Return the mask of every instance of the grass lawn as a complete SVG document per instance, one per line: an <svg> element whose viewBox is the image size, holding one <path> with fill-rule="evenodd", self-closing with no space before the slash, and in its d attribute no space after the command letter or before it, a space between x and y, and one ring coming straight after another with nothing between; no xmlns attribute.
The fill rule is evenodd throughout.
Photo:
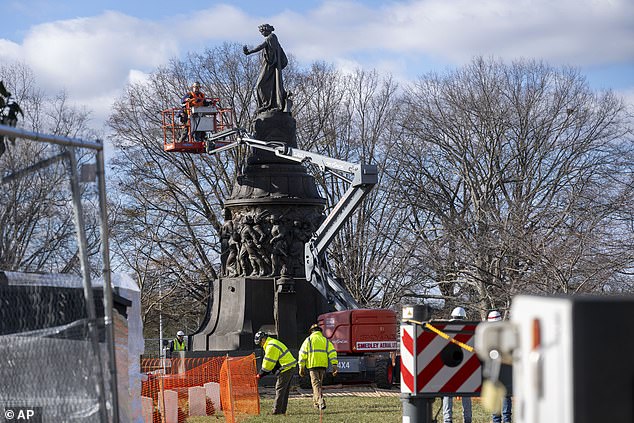
<svg viewBox="0 0 634 423"><path fill-rule="evenodd" d="M350 396L348 397L326 397L327 409L323 411L322 422L343 423L402 423L402 411L401 402L398 397L366 397ZM313 408L311 398L290 398L286 416L270 415L273 399L262 399L261 404L261 415L239 420L250 423L282 422L287 423L307 423L320 421L319 411ZM473 402L473 423L486 423L491 422L491 416L483 411L477 398ZM454 399L454 423L463 423L461 401ZM225 419L214 417L188 418L187 423L195 423L218 422ZM438 422L442 423L442 412L437 413L442 404L439 398L434 403L434 413L432 417L436 417Z"/></svg>

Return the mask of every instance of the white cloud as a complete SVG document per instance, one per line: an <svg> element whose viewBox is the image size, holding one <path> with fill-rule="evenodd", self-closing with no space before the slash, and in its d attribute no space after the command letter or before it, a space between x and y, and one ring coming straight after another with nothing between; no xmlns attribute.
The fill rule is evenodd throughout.
<svg viewBox="0 0 634 423"><path fill-rule="evenodd" d="M212 40L224 41L225 40L238 40L249 36L249 32L259 36L257 29L257 24L251 24L251 18L239 9L233 6L221 4L208 9L194 12L191 16L182 16L175 20L169 20L166 25L175 26L174 36L183 39L193 43L198 42L202 43Z"/></svg>
<svg viewBox="0 0 634 423"><path fill-rule="evenodd" d="M290 41L296 49L296 55L311 60L372 50L381 50L404 53L413 52L460 63L470 60L475 55L493 55L504 58L533 57L545 59L555 64L589 65L634 59L634 3L630 0L478 0L419 0L406 2L388 2L380 8L365 7L360 3L345 1L327 1L319 8L303 16L289 13L276 17L285 33L291 33Z"/></svg>
<svg viewBox="0 0 634 423"><path fill-rule="evenodd" d="M40 77L43 85L49 87L61 85L72 95L98 94L124 85L131 67L150 69L165 62L168 58L178 54L178 46L167 37L162 37L160 27L153 23L149 23L114 12L108 12L96 17L75 19L44 24L34 27L25 38L23 45L23 55L28 63Z"/></svg>
<svg viewBox="0 0 634 423"><path fill-rule="evenodd" d="M20 45L5 39L0 39L0 60L5 61L17 61L21 60L21 47Z"/></svg>
<svg viewBox="0 0 634 423"><path fill-rule="evenodd" d="M157 21L138 19L116 12L105 12L96 16L52 22L32 27L20 45L0 38L0 60L22 60L35 71L41 85L54 93L64 89L74 101L83 101L88 108L96 107L95 121L108 114L105 109L129 82L142 81L151 72L173 58L227 41L253 45L262 41L256 26L264 22L273 24L285 50L306 64L318 59L333 63L345 70L363 66L390 72L401 78L419 75L433 67L465 63L476 55L491 55L508 60L520 57L533 57L543 59L553 64L588 65L599 66L612 63L632 63L634 57L634 0L409 0L386 2L379 6L369 6L361 1L343 0L325 0L313 9L298 13L287 9L275 15L252 16L233 6L222 4L202 10L191 10Z"/></svg>
<svg viewBox="0 0 634 423"><path fill-rule="evenodd" d="M96 129L100 129L104 122L107 120L111 113L113 104L115 98L120 95L122 91L118 89L104 91L104 92L83 97L77 97L73 98L73 105L80 108L82 107L91 112L90 116L91 122L97 125Z"/></svg>
<svg viewBox="0 0 634 423"><path fill-rule="evenodd" d="M139 84L148 82L150 77L150 74L136 69L131 69L128 75L127 82L131 84Z"/></svg>
<svg viewBox="0 0 634 423"><path fill-rule="evenodd" d="M26 35L21 46L6 40L0 40L0 57L4 56L8 60L21 60L32 68L40 86L52 93L65 91L73 103L90 111L95 128L101 128L111 112L113 103L128 83L142 81L158 66L179 55L181 46L178 39L171 35L164 25L134 18L115 12L106 12L98 16L52 22L32 27Z"/></svg>

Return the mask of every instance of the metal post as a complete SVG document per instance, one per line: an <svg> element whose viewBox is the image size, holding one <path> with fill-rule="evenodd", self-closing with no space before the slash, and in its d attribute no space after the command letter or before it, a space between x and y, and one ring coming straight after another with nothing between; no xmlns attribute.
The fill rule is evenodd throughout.
<svg viewBox="0 0 634 423"><path fill-rule="evenodd" d="M96 384L95 389L100 401L100 412L101 422L108 423L108 416L106 404L104 384L104 377L101 366L100 350L95 305L90 275L87 248L87 241L81 203L81 196L77 171L77 163L75 155L74 148L70 147L68 150L68 169L70 177L72 198L74 215L76 225L77 239L79 251L80 265L83 278L84 292L88 321L88 330L96 360L95 366L95 373L99 378L99 383Z"/></svg>
<svg viewBox="0 0 634 423"><path fill-rule="evenodd" d="M236 419L235 418L235 398L234 393L232 387L232 379L230 367L230 361L231 359L227 353L225 360L225 364L227 365L227 379L229 395L230 413L228 421L234 423Z"/></svg>
<svg viewBox="0 0 634 423"><path fill-rule="evenodd" d="M402 423L432 423L433 416L432 407L435 398L426 398L413 395L403 394L402 393L401 398L403 413Z"/></svg>
<svg viewBox="0 0 634 423"><path fill-rule="evenodd" d="M421 369L417 369L417 356L416 358L418 332L419 328L418 322L428 320L431 313L428 305L403 306L402 315L403 324L409 324L414 326L413 346L412 350L414 354L413 365L413 394L406 393L402 393L400 397L402 404L402 423L432 423L433 419L433 413L432 408L435 397L423 397L416 394L419 390L417 376Z"/></svg>
<svg viewBox="0 0 634 423"><path fill-rule="evenodd" d="M163 340L163 330L162 307L162 278L159 278L159 304L158 302L159 310L159 355L164 358L166 358L162 356L164 355Z"/></svg>
<svg viewBox="0 0 634 423"><path fill-rule="evenodd" d="M104 153L103 149L96 152L96 163L98 183L100 213L101 225L100 224L103 267L102 273L103 275L103 290L104 322L106 338L106 344L109 349L109 362L112 397L113 423L119 423L119 411L117 381L116 356L113 315L113 306L110 263L109 254L109 232L108 228L105 177Z"/></svg>
<svg viewBox="0 0 634 423"><path fill-rule="evenodd" d="M158 303L159 311L159 356L161 359L163 371L163 375L167 374L168 355L167 354L168 348L165 347L163 343L164 332L163 329L162 304L162 295L163 297L162 288L162 278L159 278L159 299ZM172 353L170 353L169 357L170 363L169 361L170 370L172 365Z"/></svg>
<svg viewBox="0 0 634 423"><path fill-rule="evenodd" d="M16 128L5 125L0 125L0 134L6 135L11 137L20 138L24 138L36 141L48 142L59 145L70 147L90 148L96 150L102 150L103 146L101 143L82 140L75 138L39 133L25 130L21 128Z"/></svg>
<svg viewBox="0 0 634 423"><path fill-rule="evenodd" d="M69 170L75 223L77 227L78 244L88 321L88 331L97 361L95 368L96 374L100 379L96 387L96 392L100 399L101 422L108 422L108 412L106 406L105 389L103 373L100 362L100 350L95 306L91 282L87 250L87 244L81 204L81 197L77 172L77 163L74 151L74 147L96 150L99 179L99 198L101 213L101 228L104 284L103 290L104 300L104 320L106 332L106 340L111 350L111 360L109 364L111 372L113 411L114 422L118 423L118 403L116 377L116 368L113 321L112 316L112 297L109 262L108 230L107 222L103 146L102 141L88 141L80 139L35 132L0 124L0 135L4 135L14 138L21 138L50 143L67 147L61 154L44 160L37 164L22 170L4 179L0 178L0 183L6 182L47 166L62 158L67 158L69 163Z"/></svg>

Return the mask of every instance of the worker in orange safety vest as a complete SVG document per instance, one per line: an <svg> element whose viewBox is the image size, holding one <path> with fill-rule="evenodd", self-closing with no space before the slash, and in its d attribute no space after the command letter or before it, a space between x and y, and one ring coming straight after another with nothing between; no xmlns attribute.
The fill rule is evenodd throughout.
<svg viewBox="0 0 634 423"><path fill-rule="evenodd" d="M206 105L205 94L200 89L200 82L194 82L191 87L191 91L184 95L181 101L181 107L183 108L181 116L181 124L186 125L189 120L189 115L191 108L202 107ZM180 142L185 142L187 139L187 126L184 131L181 133ZM201 141L203 134L199 131L194 133L196 141Z"/></svg>

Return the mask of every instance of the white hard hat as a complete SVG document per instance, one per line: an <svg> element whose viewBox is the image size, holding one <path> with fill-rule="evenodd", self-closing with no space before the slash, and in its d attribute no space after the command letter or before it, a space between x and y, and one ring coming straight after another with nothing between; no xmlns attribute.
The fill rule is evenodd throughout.
<svg viewBox="0 0 634 423"><path fill-rule="evenodd" d="M260 344L264 338L267 338L268 336L265 332L261 331L258 331L255 335L254 337L254 341L255 345L260 345Z"/></svg>
<svg viewBox="0 0 634 423"><path fill-rule="evenodd" d="M489 312L487 317L487 321L501 321L502 319L502 317L499 311L495 310Z"/></svg>
<svg viewBox="0 0 634 423"><path fill-rule="evenodd" d="M181 330L180 330L177 332L177 336L183 336L186 334Z"/></svg>
<svg viewBox="0 0 634 423"><path fill-rule="evenodd" d="M464 308L460 307L455 307L451 313L451 317L453 318L466 319L466 312Z"/></svg>

